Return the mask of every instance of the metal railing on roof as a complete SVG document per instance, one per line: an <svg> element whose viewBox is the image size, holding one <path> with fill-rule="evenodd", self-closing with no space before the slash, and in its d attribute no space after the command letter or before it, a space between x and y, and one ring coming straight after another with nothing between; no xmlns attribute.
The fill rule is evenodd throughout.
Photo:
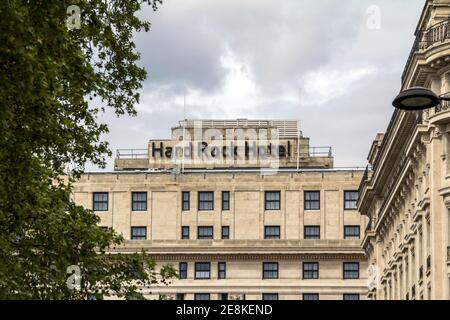
<svg viewBox="0 0 450 320"><path fill-rule="evenodd" d="M313 157L332 157L332 147L310 147L308 153L300 153L300 156Z"/></svg>
<svg viewBox="0 0 450 320"><path fill-rule="evenodd" d="M179 126L181 127L185 126L188 128L198 126L205 128L214 128L218 129L229 128L276 128L278 133L278 138L296 138L302 135L300 128L300 121L294 120L263 120L241 119L222 119L224 120L216 119L187 119L179 121Z"/></svg>
<svg viewBox="0 0 450 320"><path fill-rule="evenodd" d="M116 152L116 159L148 159L148 149L117 149Z"/></svg>

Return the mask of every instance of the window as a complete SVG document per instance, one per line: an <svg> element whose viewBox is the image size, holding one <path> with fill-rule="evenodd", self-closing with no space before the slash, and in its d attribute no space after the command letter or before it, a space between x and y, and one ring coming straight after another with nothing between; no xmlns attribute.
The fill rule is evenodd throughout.
<svg viewBox="0 0 450 320"><path fill-rule="evenodd" d="M268 191L266 192L265 193L265 210L280 210L280 191Z"/></svg>
<svg viewBox="0 0 450 320"><path fill-rule="evenodd" d="M131 227L131 240L146 240L147 238L147 227Z"/></svg>
<svg viewBox="0 0 450 320"><path fill-rule="evenodd" d="M93 195L93 211L108 211L108 193L106 192L94 192Z"/></svg>
<svg viewBox="0 0 450 320"><path fill-rule="evenodd" d="M226 263L224 262L219 262L218 265L218 279L225 279L226 277Z"/></svg>
<svg viewBox="0 0 450 320"><path fill-rule="evenodd" d="M229 239L229 226L222 226L221 234L221 238L225 240L225 239Z"/></svg>
<svg viewBox="0 0 450 320"><path fill-rule="evenodd" d="M313 293L304 293L303 296L303 300L310 301L314 301L319 300L319 294Z"/></svg>
<svg viewBox="0 0 450 320"><path fill-rule="evenodd" d="M220 296L220 300L228 300L228 294L226 293L222 293Z"/></svg>
<svg viewBox="0 0 450 320"><path fill-rule="evenodd" d="M209 262L197 262L199 263L195 263L195 279L210 279L210 271L211 267Z"/></svg>
<svg viewBox="0 0 450 320"><path fill-rule="evenodd" d="M190 209L190 192L182 192L182 211L189 211Z"/></svg>
<svg viewBox="0 0 450 320"><path fill-rule="evenodd" d="M185 294L181 293L177 293L176 296L176 300L185 300Z"/></svg>
<svg viewBox="0 0 450 320"><path fill-rule="evenodd" d="M147 192L132 192L132 211L147 211Z"/></svg>
<svg viewBox="0 0 450 320"><path fill-rule="evenodd" d="M344 239L360 239L360 226L345 226L344 229Z"/></svg>
<svg viewBox="0 0 450 320"><path fill-rule="evenodd" d="M320 210L320 191L305 191L304 194L304 210Z"/></svg>
<svg viewBox="0 0 450 320"><path fill-rule="evenodd" d="M214 210L214 193L212 192L199 192L198 195L198 210L201 211L210 211Z"/></svg>
<svg viewBox="0 0 450 320"><path fill-rule="evenodd" d="M210 294L208 293L195 293L194 296L194 300L210 300Z"/></svg>
<svg viewBox="0 0 450 320"><path fill-rule="evenodd" d="M356 191L344 191L344 209L347 210L357 210L358 192Z"/></svg>
<svg viewBox="0 0 450 320"><path fill-rule="evenodd" d="M263 279L278 279L278 263L276 262L264 262L263 265Z"/></svg>
<svg viewBox="0 0 450 320"><path fill-rule="evenodd" d="M230 210L230 192L228 191L223 191L222 194L222 211L226 211Z"/></svg>
<svg viewBox="0 0 450 320"><path fill-rule="evenodd" d="M182 279L187 279L188 275L188 263L186 262L180 262L179 265L179 278Z"/></svg>
<svg viewBox="0 0 450 320"><path fill-rule="evenodd" d="M343 300L352 301L360 300L360 295L358 294L344 294L343 296Z"/></svg>
<svg viewBox="0 0 450 320"><path fill-rule="evenodd" d="M144 267L144 263L142 262L136 261L132 261L129 267L129 270L132 275L133 278L136 279L143 279Z"/></svg>
<svg viewBox="0 0 450 320"><path fill-rule="evenodd" d="M262 296L262 300L278 300L279 298L278 294L276 293L264 293Z"/></svg>
<svg viewBox="0 0 450 320"><path fill-rule="evenodd" d="M264 238L267 239L280 239L280 226L265 226L264 233Z"/></svg>
<svg viewBox="0 0 450 320"><path fill-rule="evenodd" d="M303 263L303 279L319 279L319 263L317 262L307 262Z"/></svg>
<svg viewBox="0 0 450 320"><path fill-rule="evenodd" d="M357 262L344 262L343 265L343 278L346 279L359 279L359 263Z"/></svg>
<svg viewBox="0 0 450 320"><path fill-rule="evenodd" d="M304 229L304 239L311 240L315 240L320 239L320 226L305 226Z"/></svg>
<svg viewBox="0 0 450 320"><path fill-rule="evenodd" d="M108 231L108 227L106 226L100 226L99 228L103 231Z"/></svg>
<svg viewBox="0 0 450 320"><path fill-rule="evenodd" d="M190 237L190 230L189 226L182 226L182 232L181 236L182 240L188 240Z"/></svg>
<svg viewBox="0 0 450 320"><path fill-rule="evenodd" d="M198 236L197 238L201 240L212 239L213 239L213 227L211 226L205 226L203 227L198 227Z"/></svg>

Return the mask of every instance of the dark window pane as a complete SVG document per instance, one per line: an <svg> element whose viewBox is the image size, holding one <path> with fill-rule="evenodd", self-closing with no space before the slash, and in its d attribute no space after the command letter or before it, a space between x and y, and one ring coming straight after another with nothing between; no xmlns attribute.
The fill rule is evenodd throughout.
<svg viewBox="0 0 450 320"><path fill-rule="evenodd" d="M357 209L358 193L357 191L344 191L344 209L347 210L355 210Z"/></svg>
<svg viewBox="0 0 450 320"><path fill-rule="evenodd" d="M263 279L278 279L278 263L274 262L264 262L263 265Z"/></svg>
<svg viewBox="0 0 450 320"><path fill-rule="evenodd" d="M131 240L146 240L147 238L147 228L145 227L131 227Z"/></svg>
<svg viewBox="0 0 450 320"><path fill-rule="evenodd" d="M315 240L320 239L320 226L305 226L304 229L304 238L310 240Z"/></svg>
<svg viewBox="0 0 450 320"><path fill-rule="evenodd" d="M108 211L108 193L106 192L96 192L94 193L93 194L93 210L96 211Z"/></svg>
<svg viewBox="0 0 450 320"><path fill-rule="evenodd" d="M225 279L226 277L226 263L224 262L219 262L218 265L218 278L221 279Z"/></svg>
<svg viewBox="0 0 450 320"><path fill-rule="evenodd" d="M224 211L226 211L230 210L230 193L228 191L224 191L223 193L222 191L222 210Z"/></svg>
<svg viewBox="0 0 450 320"><path fill-rule="evenodd" d="M307 262L303 263L303 279L319 279L319 263L317 262Z"/></svg>
<svg viewBox="0 0 450 320"><path fill-rule="evenodd" d="M344 238L347 239L360 239L360 226L345 226L344 229Z"/></svg>
<svg viewBox="0 0 450 320"><path fill-rule="evenodd" d="M277 293L264 293L262 296L262 300L270 300L275 301L273 300L278 300L279 298Z"/></svg>
<svg viewBox="0 0 450 320"><path fill-rule="evenodd" d="M214 210L214 193L212 192L199 192L198 197L198 210L201 211L210 211Z"/></svg>
<svg viewBox="0 0 450 320"><path fill-rule="evenodd" d="M181 293L177 293L176 296L176 300L185 300L185 294Z"/></svg>
<svg viewBox="0 0 450 320"><path fill-rule="evenodd" d="M132 192L132 211L146 211L147 209L147 192Z"/></svg>
<svg viewBox="0 0 450 320"><path fill-rule="evenodd" d="M265 210L280 210L280 191L268 191L266 192L265 193Z"/></svg>
<svg viewBox="0 0 450 320"><path fill-rule="evenodd" d="M346 279L359 279L359 263L357 262L344 262L343 265L343 278Z"/></svg>
<svg viewBox="0 0 450 320"><path fill-rule="evenodd" d="M188 264L185 262L180 262L179 265L179 275L180 279L187 279L188 268Z"/></svg>
<svg viewBox="0 0 450 320"><path fill-rule="evenodd" d="M210 264L209 262L206 262L202 263L195 263L195 279L210 279Z"/></svg>
<svg viewBox="0 0 450 320"><path fill-rule="evenodd" d="M360 300L360 295L358 294L344 294L343 296L343 300L351 301Z"/></svg>
<svg viewBox="0 0 450 320"><path fill-rule="evenodd" d="M305 191L304 194L304 209L307 210L320 210L320 191Z"/></svg>
<svg viewBox="0 0 450 320"><path fill-rule="evenodd" d="M182 239L184 240L188 240L190 237L190 231L189 226L183 226L182 229Z"/></svg>
<svg viewBox="0 0 450 320"><path fill-rule="evenodd" d="M210 300L210 294L206 293L195 293L194 296L194 300Z"/></svg>
<svg viewBox="0 0 450 320"><path fill-rule="evenodd" d="M319 299L319 294L311 293L304 293L303 296L303 300L312 301L320 300Z"/></svg>
<svg viewBox="0 0 450 320"><path fill-rule="evenodd" d="M201 226L199 227L198 228L198 236L197 238L201 240L212 239L213 239L213 227L211 226L207 226L203 227Z"/></svg>
<svg viewBox="0 0 450 320"><path fill-rule="evenodd" d="M229 239L229 226L222 226L222 239Z"/></svg>
<svg viewBox="0 0 450 320"><path fill-rule="evenodd" d="M189 211L190 209L190 192L182 192L182 210L185 211Z"/></svg>
<svg viewBox="0 0 450 320"><path fill-rule="evenodd" d="M278 226L265 226L264 233L264 235L265 239L280 239L280 227Z"/></svg>

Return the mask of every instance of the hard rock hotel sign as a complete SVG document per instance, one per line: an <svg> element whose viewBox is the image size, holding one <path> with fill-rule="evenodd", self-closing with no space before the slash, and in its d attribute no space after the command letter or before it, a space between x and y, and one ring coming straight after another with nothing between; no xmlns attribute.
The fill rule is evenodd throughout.
<svg viewBox="0 0 450 320"><path fill-rule="evenodd" d="M238 168L247 169L252 168L276 170L280 168L303 168L306 162L308 167L315 168L333 168L333 161L330 148L310 148L308 138L302 136L298 126L291 130L285 129L293 121L284 121L281 126L279 123L274 124L268 121L248 121L242 126L240 121L234 121L232 125L228 125L229 121L220 121L186 120L187 126L182 120L180 126L172 128L171 139L150 140L145 158L135 159L127 159L120 157L114 162L116 170L139 169L213 169Z"/></svg>
<svg viewBox="0 0 450 320"><path fill-rule="evenodd" d="M276 129L268 129L257 130L252 128L246 129L239 128L222 130L209 128L196 127L192 130L177 129L173 131L173 140L168 140L150 141L149 146L149 162L156 164L170 162L174 165L180 164L186 166L194 166L198 165L205 166L211 165L228 167L233 166L248 166L278 168L279 164L280 158L291 158L293 154L293 146L294 141L289 140L280 142Z"/></svg>

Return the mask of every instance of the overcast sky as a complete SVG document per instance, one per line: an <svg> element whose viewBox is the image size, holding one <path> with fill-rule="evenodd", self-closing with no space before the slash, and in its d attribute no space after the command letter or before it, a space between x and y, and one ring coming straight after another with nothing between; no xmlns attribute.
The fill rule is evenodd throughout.
<svg viewBox="0 0 450 320"><path fill-rule="evenodd" d="M148 139L170 138L170 128L183 118L183 93L187 94L187 118L251 118L300 120L304 136L311 137L311 146L333 146L336 167L364 166L371 143L377 132L384 132L393 111L391 102L400 89L401 75L414 39L414 32L425 0L180 0L166 0L155 13L148 7L140 14L152 22L151 32L136 35L136 45L142 56L140 63L149 72L141 96L141 103L136 106L139 116L117 118L109 112L101 120L109 124L110 132L105 138L110 142L114 155L117 148L147 148ZM377 7L380 14L379 26L377 18ZM111 158L107 169L112 169Z"/></svg>

